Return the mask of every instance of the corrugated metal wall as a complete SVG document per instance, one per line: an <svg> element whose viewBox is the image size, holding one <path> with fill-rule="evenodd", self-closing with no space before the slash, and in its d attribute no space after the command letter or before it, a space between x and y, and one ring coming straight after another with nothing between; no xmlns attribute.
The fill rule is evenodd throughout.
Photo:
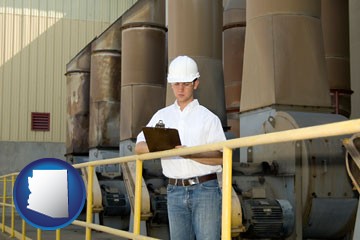
<svg viewBox="0 0 360 240"><path fill-rule="evenodd" d="M65 142L66 92L66 79L64 75L66 71L66 64L89 42L97 35L101 33L130 7L137 1L135 0L13 0L0 0L0 141ZM50 112L51 116L50 123L50 132L31 131L31 112Z"/></svg>

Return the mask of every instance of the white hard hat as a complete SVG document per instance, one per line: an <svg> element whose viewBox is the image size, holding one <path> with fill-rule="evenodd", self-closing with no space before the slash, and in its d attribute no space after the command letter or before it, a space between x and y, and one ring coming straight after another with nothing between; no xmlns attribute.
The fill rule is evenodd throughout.
<svg viewBox="0 0 360 240"><path fill-rule="evenodd" d="M200 77L200 76L196 62L191 58L187 56L178 56L170 63L169 68L168 75L167 79L169 83L182 82L191 82Z"/></svg>

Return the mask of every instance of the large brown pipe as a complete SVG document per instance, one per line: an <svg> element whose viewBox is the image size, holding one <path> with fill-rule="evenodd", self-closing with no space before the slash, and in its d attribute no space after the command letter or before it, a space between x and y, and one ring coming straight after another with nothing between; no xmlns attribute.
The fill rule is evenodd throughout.
<svg viewBox="0 0 360 240"><path fill-rule="evenodd" d="M351 113L351 94L352 92L350 86L350 61L349 22L349 4L348 0L321 0L321 18L323 31L326 63L327 67L327 76L330 86L332 105L336 114L341 114L347 117L349 117Z"/></svg>
<svg viewBox="0 0 360 240"><path fill-rule="evenodd" d="M67 103L66 133L66 155L79 155L88 154L89 144L88 146L89 116L90 74L91 52L91 42L75 56L66 66L66 79L67 97L66 95Z"/></svg>
<svg viewBox="0 0 360 240"><path fill-rule="evenodd" d="M228 125L230 126L230 130L236 137L240 137L240 131L239 114L240 102L241 86L243 67L244 46L245 40L246 14L246 0L229 0L224 8L223 23L223 54L224 58L223 60L224 72L225 94L227 117Z"/></svg>
<svg viewBox="0 0 360 240"><path fill-rule="evenodd" d="M123 15L122 34L122 60L121 106L120 127L120 140L134 139L150 119L153 114L165 105L165 94L166 64L165 53L166 39L165 16L165 1L150 1L140 0Z"/></svg>
<svg viewBox="0 0 360 240"><path fill-rule="evenodd" d="M359 29L360 17L359 11L360 7L360 1L354 0L349 0L349 8L350 30L350 58L351 80L351 86L354 91L351 97L352 101L352 105L351 118L360 118L360 72L359 64L360 54L360 33Z"/></svg>
<svg viewBox="0 0 360 240"><path fill-rule="evenodd" d="M106 30L92 43L91 66L90 89L90 117L89 140L89 148L118 148L119 140L120 103L121 66L121 17Z"/></svg>
<svg viewBox="0 0 360 240"><path fill-rule="evenodd" d="M330 112L329 84L326 78L326 67L320 17L320 0L274 0L270 1L262 0L247 1L247 22L241 99L240 108L241 112L258 109L269 106L275 107L308 109L310 107Z"/></svg>
<svg viewBox="0 0 360 240"><path fill-rule="evenodd" d="M195 93L195 97L199 99L200 103L215 113L221 119L223 126L227 125L226 117L223 73L222 60L222 30L223 12L222 1L212 0L189 0L185 1L168 1L168 53L169 62L179 55L187 55L193 58L198 64L200 75L200 85L198 89ZM174 103L174 97L170 87L168 87L166 105Z"/></svg>

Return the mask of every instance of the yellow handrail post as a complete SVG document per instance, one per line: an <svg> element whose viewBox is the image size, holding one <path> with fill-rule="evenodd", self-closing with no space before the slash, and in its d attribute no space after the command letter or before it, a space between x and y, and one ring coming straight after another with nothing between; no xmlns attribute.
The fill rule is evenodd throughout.
<svg viewBox="0 0 360 240"><path fill-rule="evenodd" d="M42 230L41 229L37 229L37 240L41 240L42 239L42 235L41 237L42 234Z"/></svg>
<svg viewBox="0 0 360 240"><path fill-rule="evenodd" d="M92 223L92 211L93 193L93 186L94 170L94 166L90 166L92 165L88 166L88 176L87 195L87 199L86 218L86 223L88 224ZM86 240L91 240L91 229L90 227L86 227Z"/></svg>
<svg viewBox="0 0 360 240"><path fill-rule="evenodd" d="M231 238L231 208L232 186L232 149L225 147L223 149L223 173L222 178L223 176L222 183L222 239L225 240L230 240Z"/></svg>
<svg viewBox="0 0 360 240"><path fill-rule="evenodd" d="M6 187L7 183L7 177L4 177L3 182L3 199L2 216L2 232L5 232L5 215L6 207L5 207L7 196L6 197L7 191Z"/></svg>
<svg viewBox="0 0 360 240"><path fill-rule="evenodd" d="M135 191L135 197L134 216L134 234L139 235L140 235L140 231L141 213L141 201L142 193L141 195L142 185L142 177L143 161L139 159L136 159L136 172Z"/></svg>
<svg viewBox="0 0 360 240"><path fill-rule="evenodd" d="M56 240L60 240L61 238L60 229L57 229L56 232Z"/></svg>
<svg viewBox="0 0 360 240"><path fill-rule="evenodd" d="M26 240L26 224L25 220L22 220L22 240Z"/></svg>
<svg viewBox="0 0 360 240"><path fill-rule="evenodd" d="M11 207L11 237L14 237L15 235L15 207ZM12 175L11 178L11 185L12 183L11 191L13 192L14 189L15 175ZM14 206L14 197L12 193L11 197L11 201L13 206Z"/></svg>

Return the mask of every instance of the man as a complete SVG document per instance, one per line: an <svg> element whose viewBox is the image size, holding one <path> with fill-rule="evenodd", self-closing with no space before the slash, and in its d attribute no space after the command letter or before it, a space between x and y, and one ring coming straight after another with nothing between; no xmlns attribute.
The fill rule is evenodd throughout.
<svg viewBox="0 0 360 240"><path fill-rule="evenodd" d="M220 240L221 218L221 191L217 179L216 173L222 171L222 153L217 151L189 155L181 157L173 157L160 159L164 175L169 178L167 189L167 199L170 234L171 240L183 240L196 239L200 240L209 239ZM176 147L194 146L217 142L226 140L219 118L210 111L199 104L198 100L195 99L193 94L200 84L199 79L200 76L196 62L188 56L179 56L173 60L169 66L168 79L176 99L175 103L156 112L150 121L147 125L153 127L161 120L167 128L177 128L182 145ZM135 151L138 155L149 151L142 131L138 136Z"/></svg>

